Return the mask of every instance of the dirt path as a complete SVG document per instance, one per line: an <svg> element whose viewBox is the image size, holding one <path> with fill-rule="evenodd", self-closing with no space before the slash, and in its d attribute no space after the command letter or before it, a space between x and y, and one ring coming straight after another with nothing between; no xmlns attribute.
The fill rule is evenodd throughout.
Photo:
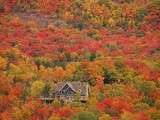
<svg viewBox="0 0 160 120"><path fill-rule="evenodd" d="M55 14L51 15L48 15L40 14L37 12L14 12L13 14L14 16L18 16L22 21L23 19L23 22L33 21L37 22L40 27L45 27L49 24L52 24L59 27L63 26L61 27L66 27L67 25L67 23L65 21L61 20L58 18L57 17Z"/></svg>

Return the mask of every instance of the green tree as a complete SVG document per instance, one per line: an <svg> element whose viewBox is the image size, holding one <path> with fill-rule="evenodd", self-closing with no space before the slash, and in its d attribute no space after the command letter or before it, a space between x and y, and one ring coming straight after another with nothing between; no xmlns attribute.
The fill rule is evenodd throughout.
<svg viewBox="0 0 160 120"><path fill-rule="evenodd" d="M107 84L112 83L116 81L116 77L115 73L110 70L106 68L104 70L104 83Z"/></svg>
<svg viewBox="0 0 160 120"><path fill-rule="evenodd" d="M138 89L143 93L145 94L143 95L148 95L156 89L156 86L154 82L152 81L141 81L138 85Z"/></svg>

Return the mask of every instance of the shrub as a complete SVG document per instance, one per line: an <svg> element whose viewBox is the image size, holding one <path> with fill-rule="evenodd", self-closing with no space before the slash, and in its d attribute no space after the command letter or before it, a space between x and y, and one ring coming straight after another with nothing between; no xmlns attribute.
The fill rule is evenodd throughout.
<svg viewBox="0 0 160 120"><path fill-rule="evenodd" d="M146 103L137 103L135 106L136 111L142 111L148 109L149 109L149 105Z"/></svg>
<svg viewBox="0 0 160 120"><path fill-rule="evenodd" d="M151 119L154 120L160 120L160 111L155 111L157 112L153 112L151 115Z"/></svg>
<svg viewBox="0 0 160 120"><path fill-rule="evenodd" d="M91 112L90 112L84 111L86 112L81 112L74 118L72 119L75 120L98 120L97 116L95 115Z"/></svg>

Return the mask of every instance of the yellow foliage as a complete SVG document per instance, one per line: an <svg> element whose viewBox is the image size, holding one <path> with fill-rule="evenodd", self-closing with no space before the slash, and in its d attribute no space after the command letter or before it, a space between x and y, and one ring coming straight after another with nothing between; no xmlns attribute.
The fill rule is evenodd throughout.
<svg viewBox="0 0 160 120"><path fill-rule="evenodd" d="M61 118L53 115L54 116L52 116L47 120L61 120Z"/></svg>
<svg viewBox="0 0 160 120"><path fill-rule="evenodd" d="M66 70L72 72L73 74L76 70L75 65L73 64L67 64L66 69Z"/></svg>
<svg viewBox="0 0 160 120"><path fill-rule="evenodd" d="M33 32L37 32L38 30L38 22L37 24L36 20L31 20L27 22L26 27L30 28L28 29L31 30Z"/></svg>
<svg viewBox="0 0 160 120"><path fill-rule="evenodd" d="M115 20L114 22L113 18L109 18L108 22L112 27L115 26Z"/></svg>
<svg viewBox="0 0 160 120"><path fill-rule="evenodd" d="M43 90L43 89L45 85L43 81L38 80L38 81L33 82L32 86L31 87L31 95L34 96L39 96Z"/></svg>
<svg viewBox="0 0 160 120"><path fill-rule="evenodd" d="M67 74L65 76L68 78L73 77L71 76L75 73L76 69L76 66L73 64L67 64L65 73Z"/></svg>
<svg viewBox="0 0 160 120"><path fill-rule="evenodd" d="M7 62L8 61L4 58L0 57L0 69L2 69L6 66Z"/></svg>
<svg viewBox="0 0 160 120"><path fill-rule="evenodd" d="M99 118L99 120L112 120L112 117L110 115L106 114L102 114Z"/></svg>
<svg viewBox="0 0 160 120"><path fill-rule="evenodd" d="M28 118L27 118L24 116L23 111L20 108L17 107L16 108L14 108L14 110L13 110L14 112L12 114L14 120L22 120L23 119L23 120L27 120ZM25 117L25 118L24 118Z"/></svg>
<svg viewBox="0 0 160 120"><path fill-rule="evenodd" d="M16 77L18 80L26 81L27 80L31 80L34 75L35 70L35 66L30 64L28 64L22 61L21 61L17 64L19 65L10 64L10 71L8 72L8 76L12 78Z"/></svg>
<svg viewBox="0 0 160 120"><path fill-rule="evenodd" d="M88 10L92 10L91 9L95 2L95 0L85 0L83 4L84 8L84 9Z"/></svg>
<svg viewBox="0 0 160 120"><path fill-rule="evenodd" d="M72 20L74 16L73 15L71 12L67 11L63 14L65 15L63 16L65 20Z"/></svg>
<svg viewBox="0 0 160 120"><path fill-rule="evenodd" d="M42 80L49 81L50 81L50 83L53 78L53 69L51 68L46 68L42 66L40 66L40 70L38 71L40 76Z"/></svg>
<svg viewBox="0 0 160 120"><path fill-rule="evenodd" d="M100 75L101 77L103 74L103 66L104 68L103 63L102 61L95 61L90 63L89 64L89 65L87 69L90 75L94 78L95 78Z"/></svg>

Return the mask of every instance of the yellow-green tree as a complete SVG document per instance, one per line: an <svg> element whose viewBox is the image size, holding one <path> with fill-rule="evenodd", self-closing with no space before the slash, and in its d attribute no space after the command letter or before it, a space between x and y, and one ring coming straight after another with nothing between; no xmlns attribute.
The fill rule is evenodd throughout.
<svg viewBox="0 0 160 120"><path fill-rule="evenodd" d="M40 96L42 92L45 85L43 81L39 80L34 82L33 81L31 88L31 95L34 96Z"/></svg>

